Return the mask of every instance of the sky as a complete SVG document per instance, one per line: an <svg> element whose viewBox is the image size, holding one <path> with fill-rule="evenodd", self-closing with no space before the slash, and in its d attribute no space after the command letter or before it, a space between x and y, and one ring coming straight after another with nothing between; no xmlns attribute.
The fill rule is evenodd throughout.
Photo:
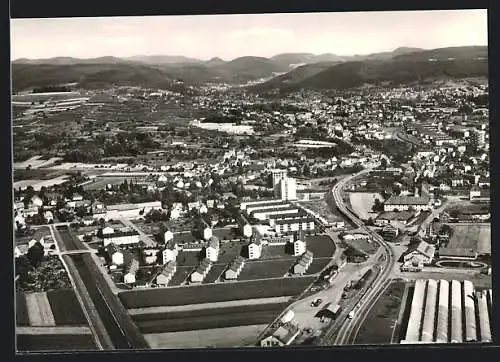
<svg viewBox="0 0 500 362"><path fill-rule="evenodd" d="M11 19L11 59L26 58L36 59L63 56L82 58L109 56L123 57L137 55L181 55L206 60L216 57L228 60L247 55L269 57L280 53L305 52L317 54L330 53L341 55L365 54L393 50L399 46L417 47L427 49L455 46L478 45L487 45L487 9L479 10L361 12L231 15L163 16L31 19Z"/></svg>

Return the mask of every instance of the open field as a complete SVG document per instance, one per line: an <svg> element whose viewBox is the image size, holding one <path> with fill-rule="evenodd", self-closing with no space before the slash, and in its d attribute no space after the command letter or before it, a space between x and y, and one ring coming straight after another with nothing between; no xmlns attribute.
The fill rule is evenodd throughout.
<svg viewBox="0 0 500 362"><path fill-rule="evenodd" d="M27 351L31 352L38 351L52 351L65 350L63 351L72 350L96 350L97 348L94 342L92 334L40 334L36 335L20 334L17 337L17 351Z"/></svg>
<svg viewBox="0 0 500 362"><path fill-rule="evenodd" d="M314 279L314 276L309 278L296 278L276 279L242 282L210 284L186 287L125 291L118 294L122 302L126 308L136 308L158 306L192 304L236 300L296 295L302 292Z"/></svg>
<svg viewBox="0 0 500 362"><path fill-rule="evenodd" d="M336 213L332 212L332 208L328 204L325 198L311 201L301 201L297 203L305 208L310 210L324 218L329 222L333 222L342 221L343 219L340 213Z"/></svg>
<svg viewBox="0 0 500 362"><path fill-rule="evenodd" d="M465 225L449 224L453 231L452 235L449 242L448 247L453 248L475 249L480 254L491 253L491 224L469 224Z"/></svg>
<svg viewBox="0 0 500 362"><path fill-rule="evenodd" d="M251 325L201 330L187 331L168 333L157 333L144 335L151 348L160 349L190 348L211 347L223 348L228 347L241 347L254 345L256 341L256 337L266 328L267 324Z"/></svg>
<svg viewBox="0 0 500 362"><path fill-rule="evenodd" d="M16 291L16 295L15 300L16 304L15 309L16 307L16 325L19 326L29 326L30 321L29 320L28 312L24 293L19 291Z"/></svg>
<svg viewBox="0 0 500 362"><path fill-rule="evenodd" d="M44 326L55 326L56 324L47 295L44 291L39 293L29 293L25 294L26 303L30 325L43 327Z"/></svg>
<svg viewBox="0 0 500 362"><path fill-rule="evenodd" d="M15 182L23 180L29 180L33 179L40 180L47 180L62 176L67 174L67 171L61 170L50 170L44 168L40 169L32 169L28 170L24 169L14 169L14 180Z"/></svg>
<svg viewBox="0 0 500 362"><path fill-rule="evenodd" d="M192 266L184 267L180 267L178 266L176 271L168 285L171 286L178 286L185 281L194 269L196 267Z"/></svg>
<svg viewBox="0 0 500 362"><path fill-rule="evenodd" d="M208 273L203 282L203 284L212 283L214 283L224 271L225 270L227 269L227 265L223 264L215 264L217 265L213 265L211 269Z"/></svg>
<svg viewBox="0 0 500 362"><path fill-rule="evenodd" d="M285 308L285 306L289 304L285 302L283 303L272 303L250 304L235 306L215 308L211 308L191 310L171 312L139 314L133 315L133 321L139 322L159 320L178 319L184 319L204 317L215 316L223 316L231 314L244 314L246 313L250 315L254 312L273 310L280 310Z"/></svg>
<svg viewBox="0 0 500 362"><path fill-rule="evenodd" d="M288 254L286 250L286 246L284 245L266 245L268 246L263 246L260 260L287 259L294 258L293 254Z"/></svg>
<svg viewBox="0 0 500 362"><path fill-rule="evenodd" d="M291 258L284 260L253 261L247 261L238 278L238 280L244 281L245 280L263 279L266 278L276 278L283 277L295 263L296 258L292 256Z"/></svg>
<svg viewBox="0 0 500 362"><path fill-rule="evenodd" d="M313 252L315 258L324 257L331 257L335 252L336 247L332 239L327 235L310 235L306 237L306 241L307 249Z"/></svg>
<svg viewBox="0 0 500 362"><path fill-rule="evenodd" d="M76 297L75 292L71 289L59 289L47 292L47 296L55 319L56 325L82 325L87 323L87 322L80 305Z"/></svg>
<svg viewBox="0 0 500 362"><path fill-rule="evenodd" d="M356 339L355 344L389 344L399 315L403 295L405 288L405 282L393 282L384 293L376 302L362 326Z"/></svg>
<svg viewBox="0 0 500 362"><path fill-rule="evenodd" d="M46 180L25 180L14 182L13 187L16 189L25 189L29 186L32 186L35 191L39 191L42 187L49 187L62 184L68 181L68 176L66 175L64 176L60 176L52 179Z"/></svg>
<svg viewBox="0 0 500 362"><path fill-rule="evenodd" d="M44 327L19 327L15 330L17 334L33 335L62 334L93 334L88 326L83 326L79 325L77 326L66 326Z"/></svg>
<svg viewBox="0 0 500 362"><path fill-rule="evenodd" d="M374 241L370 242L367 241L369 240L363 239L359 239L355 240L352 240L346 241L349 245L353 245L352 246L369 254L374 254L378 249L380 247L379 244Z"/></svg>
<svg viewBox="0 0 500 362"><path fill-rule="evenodd" d="M310 275L318 273L322 271L330 261L329 259L313 259L313 261L309 267L306 273L304 274L309 275Z"/></svg>
<svg viewBox="0 0 500 362"><path fill-rule="evenodd" d="M216 310L259 305L274 304L285 304L290 301L291 297L289 296L279 296L281 297L259 298L242 300L222 301L224 302L205 303L189 304L173 306L148 307L142 308L128 309L128 313L134 318L140 318L140 316L145 316L145 319L155 319L154 315L176 313L191 311L197 311Z"/></svg>
<svg viewBox="0 0 500 362"><path fill-rule="evenodd" d="M362 219L366 220L377 215L377 213L372 213L372 208L374 204L376 199L383 201L383 197L379 193L357 192L349 192L349 199L354 212Z"/></svg>
<svg viewBox="0 0 500 362"><path fill-rule="evenodd" d="M271 322L285 307L285 305L279 304L273 304L269 305L258 305L253 308L250 306L244 307L234 311L224 309L220 310L210 310L209 313L202 313L182 314L177 317L174 315L164 319L156 318L152 320L148 320L136 321L139 328L144 334L151 333L176 332L182 331L206 329L223 328L256 324L265 324Z"/></svg>

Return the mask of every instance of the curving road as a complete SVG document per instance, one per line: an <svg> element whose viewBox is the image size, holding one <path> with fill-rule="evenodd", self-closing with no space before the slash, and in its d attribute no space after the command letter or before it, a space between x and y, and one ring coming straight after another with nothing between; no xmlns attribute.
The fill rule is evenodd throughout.
<svg viewBox="0 0 500 362"><path fill-rule="evenodd" d="M369 173L375 166L363 170L339 181L332 189L334 200L339 210L355 224L359 228L367 233L381 246L373 257L380 268L376 277L372 280L372 284L368 288L357 304L351 310L355 312L353 319L346 319L336 334L336 324L335 322L330 329L326 331L322 338L322 345L353 344L360 329L375 302L385 290L390 283L390 275L395 262L395 257L391 248L383 238L365 225L350 208L345 205L342 194L342 191L346 184L355 178L363 174Z"/></svg>

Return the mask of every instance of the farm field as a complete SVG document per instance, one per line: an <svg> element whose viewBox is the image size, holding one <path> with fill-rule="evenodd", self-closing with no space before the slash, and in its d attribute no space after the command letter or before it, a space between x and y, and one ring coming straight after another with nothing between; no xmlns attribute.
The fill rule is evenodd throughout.
<svg viewBox="0 0 500 362"><path fill-rule="evenodd" d="M279 260L257 261L247 261L238 278L239 281L249 280L271 278L278 278L282 277L289 271L291 267L295 264L296 258L293 256L286 260Z"/></svg>
<svg viewBox="0 0 500 362"><path fill-rule="evenodd" d="M83 350L96 350L96 348L92 334L21 334L17 336L17 351L27 351L32 352L36 351Z"/></svg>
<svg viewBox="0 0 500 362"><path fill-rule="evenodd" d="M354 344L387 344L391 343L393 333L399 314L403 295L405 288L405 282L393 282L384 293L376 302L362 326L356 339Z"/></svg>
<svg viewBox="0 0 500 362"><path fill-rule="evenodd" d="M267 324L261 324L259 325L249 325L223 328L199 330L165 333L146 334L145 337L151 348L160 349L192 348L209 347L225 348L228 347L241 347L254 345L256 341L256 337L266 328Z"/></svg>
<svg viewBox="0 0 500 362"><path fill-rule="evenodd" d="M16 306L16 325L19 326L29 326L29 320L28 311L26 303L26 300L23 292L17 291L16 292L15 300Z"/></svg>
<svg viewBox="0 0 500 362"><path fill-rule="evenodd" d="M193 330L234 327L243 325L262 324L270 323L280 313L282 309L276 308L272 308L267 310L255 311L249 313L245 311L236 313L227 313L223 316L219 315L213 315L176 319L156 320L136 322L139 328L145 334L151 333L174 332Z"/></svg>
<svg viewBox="0 0 500 362"><path fill-rule="evenodd" d="M64 183L68 181L68 177L69 176L66 175L62 176L58 176L58 177L47 180L25 180L14 182L13 187L16 189L24 189L28 187L28 186L32 186L35 191L39 191L43 187L50 187L55 185L59 185Z"/></svg>
<svg viewBox="0 0 500 362"><path fill-rule="evenodd" d="M322 271L330 261L330 259L314 259L310 266L305 274L308 275L316 274Z"/></svg>
<svg viewBox="0 0 500 362"><path fill-rule="evenodd" d="M286 304L291 300L291 296L280 296L282 297L261 298L210 303L201 303L188 305L170 306L151 307L132 309L127 310L133 319L148 320L154 319L158 316L179 315L179 313L192 313L210 313L215 310L236 310L250 306L250 308L258 308L258 306L263 306L275 304Z"/></svg>
<svg viewBox="0 0 500 362"><path fill-rule="evenodd" d="M335 245L332 239L327 235L308 235L306 238L307 249L313 252L314 258L325 257L331 257L335 252Z"/></svg>
<svg viewBox="0 0 500 362"><path fill-rule="evenodd" d="M87 321L84 315L75 293L72 289L61 289L57 290L53 290L46 293L55 319L56 325L83 325L87 323Z"/></svg>
<svg viewBox="0 0 500 362"><path fill-rule="evenodd" d="M452 235L448 244L448 247L453 248L476 249L479 254L484 254L491 253L491 224L469 224L465 225L449 224L453 231Z"/></svg>
<svg viewBox="0 0 500 362"><path fill-rule="evenodd" d="M31 326L37 326L41 327L46 326L55 326L56 324L51 308L50 304L47 297L47 294L43 292L38 292L36 293L29 293L25 294L26 305L28 313L29 321Z"/></svg>
<svg viewBox="0 0 500 362"><path fill-rule="evenodd" d="M383 201L383 197L379 193L359 192L349 192L349 200L354 212L362 219L366 220L372 217L374 217L378 214L372 212L372 208L374 204L376 199Z"/></svg>
<svg viewBox="0 0 500 362"><path fill-rule="evenodd" d="M276 279L242 282L210 284L186 287L139 290L125 291L118 294L120 299L126 308L137 308L172 305L171 306L179 305L216 302L225 301L296 295L302 292L314 279L314 276L307 278L298 278Z"/></svg>
<svg viewBox="0 0 500 362"><path fill-rule="evenodd" d="M378 249L380 247L379 244L374 241L370 242L367 241L369 240L363 239L359 239L355 240L352 240L346 241L349 245L353 245L352 246L369 254L374 254Z"/></svg>

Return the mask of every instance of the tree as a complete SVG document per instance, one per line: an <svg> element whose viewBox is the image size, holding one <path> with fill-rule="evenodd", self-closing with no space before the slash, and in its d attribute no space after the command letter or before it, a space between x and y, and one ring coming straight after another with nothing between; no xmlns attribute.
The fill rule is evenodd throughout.
<svg viewBox="0 0 500 362"><path fill-rule="evenodd" d="M384 210L384 206L382 202L377 198L374 203L373 208L372 206L372 211L376 212L380 212Z"/></svg>
<svg viewBox="0 0 500 362"><path fill-rule="evenodd" d="M28 250L27 257L29 261L34 268L38 267L43 260L44 258L44 249L40 242L37 242Z"/></svg>

